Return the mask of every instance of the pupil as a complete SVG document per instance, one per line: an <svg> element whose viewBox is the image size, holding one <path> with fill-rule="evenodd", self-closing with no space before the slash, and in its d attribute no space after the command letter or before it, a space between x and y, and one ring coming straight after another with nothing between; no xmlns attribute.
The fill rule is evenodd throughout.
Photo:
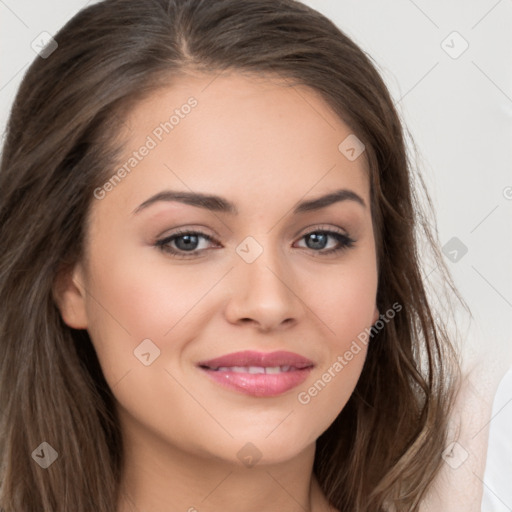
<svg viewBox="0 0 512 512"><path fill-rule="evenodd" d="M175 240L175 242L179 249L186 250L194 249L196 247L192 247L197 243L197 235L183 235L181 236ZM180 241L184 241L184 243L182 247L180 247Z"/></svg>
<svg viewBox="0 0 512 512"><path fill-rule="evenodd" d="M308 242L307 244L309 248L320 249L321 249L325 247L326 237L327 239L326 234L317 234L313 233L313 234L308 235L308 241L312 241L313 245L312 247Z"/></svg>

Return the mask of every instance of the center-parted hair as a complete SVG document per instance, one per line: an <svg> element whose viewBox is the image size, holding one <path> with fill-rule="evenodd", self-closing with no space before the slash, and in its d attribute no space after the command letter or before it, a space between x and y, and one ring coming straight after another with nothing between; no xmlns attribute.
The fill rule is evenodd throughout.
<svg viewBox="0 0 512 512"><path fill-rule="evenodd" d="M314 89L365 145L379 270L377 305L381 314L400 304L400 311L370 338L365 364L354 392L338 417L317 442L314 471L329 501L342 512L415 511L441 467L450 406L453 402L459 373L456 356L443 322L432 311L420 270L418 237L431 248L441 271L446 270L436 246L436 234L421 212L413 185L413 167L406 152L404 130L387 88L369 57L328 19L311 8L292 0L107 0L83 9L54 36L59 47L46 58L36 57L22 81L9 118L0 169L0 508L1 512L115 512L124 451L112 393L106 383L87 331L70 329L62 320L53 295L57 275L83 258L88 215L95 191L113 175L123 147L122 120L138 101L191 73L215 76L228 71L279 79ZM44 439L60 453L58 461L43 471L30 455Z"/></svg>

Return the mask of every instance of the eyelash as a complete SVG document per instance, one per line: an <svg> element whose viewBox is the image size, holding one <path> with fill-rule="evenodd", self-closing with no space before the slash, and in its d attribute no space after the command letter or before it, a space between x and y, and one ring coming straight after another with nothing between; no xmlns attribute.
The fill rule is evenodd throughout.
<svg viewBox="0 0 512 512"><path fill-rule="evenodd" d="M208 249L189 251L185 251L172 248L169 244L176 239L186 235L198 236L204 238L210 242L218 243L214 238L200 231L190 230L179 230L171 235L162 239L156 241L154 245L163 252L177 258L187 259L195 257L199 253ZM340 245L337 247L326 250L319 250L304 248L324 256L337 254L354 246L355 240L344 234L336 231L318 228L303 235L300 240L312 234L321 234L328 235L336 239Z"/></svg>

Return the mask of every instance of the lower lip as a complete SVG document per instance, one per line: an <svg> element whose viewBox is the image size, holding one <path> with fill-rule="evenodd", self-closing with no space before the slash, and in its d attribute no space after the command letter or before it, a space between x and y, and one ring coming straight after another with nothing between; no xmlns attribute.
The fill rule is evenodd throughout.
<svg viewBox="0 0 512 512"><path fill-rule="evenodd" d="M228 371L217 371L204 368L199 368L203 371L214 381L226 387L245 394L257 397L270 397L277 396L303 383L308 377L312 367L275 374L256 374Z"/></svg>

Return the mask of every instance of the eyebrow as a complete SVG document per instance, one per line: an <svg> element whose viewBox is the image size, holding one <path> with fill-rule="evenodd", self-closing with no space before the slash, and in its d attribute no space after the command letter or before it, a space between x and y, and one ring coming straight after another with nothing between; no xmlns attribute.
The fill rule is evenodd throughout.
<svg viewBox="0 0 512 512"><path fill-rule="evenodd" d="M135 209L132 213L137 214L151 205L160 201L172 201L203 208L210 211L230 214L235 216L239 213L237 207L231 202L219 196L193 192L165 190L154 195L146 200ZM356 193L347 189L339 189L327 194L313 199L302 201L295 206L292 214L298 214L311 211L315 211L329 206L337 202L352 201L366 207L364 200Z"/></svg>

